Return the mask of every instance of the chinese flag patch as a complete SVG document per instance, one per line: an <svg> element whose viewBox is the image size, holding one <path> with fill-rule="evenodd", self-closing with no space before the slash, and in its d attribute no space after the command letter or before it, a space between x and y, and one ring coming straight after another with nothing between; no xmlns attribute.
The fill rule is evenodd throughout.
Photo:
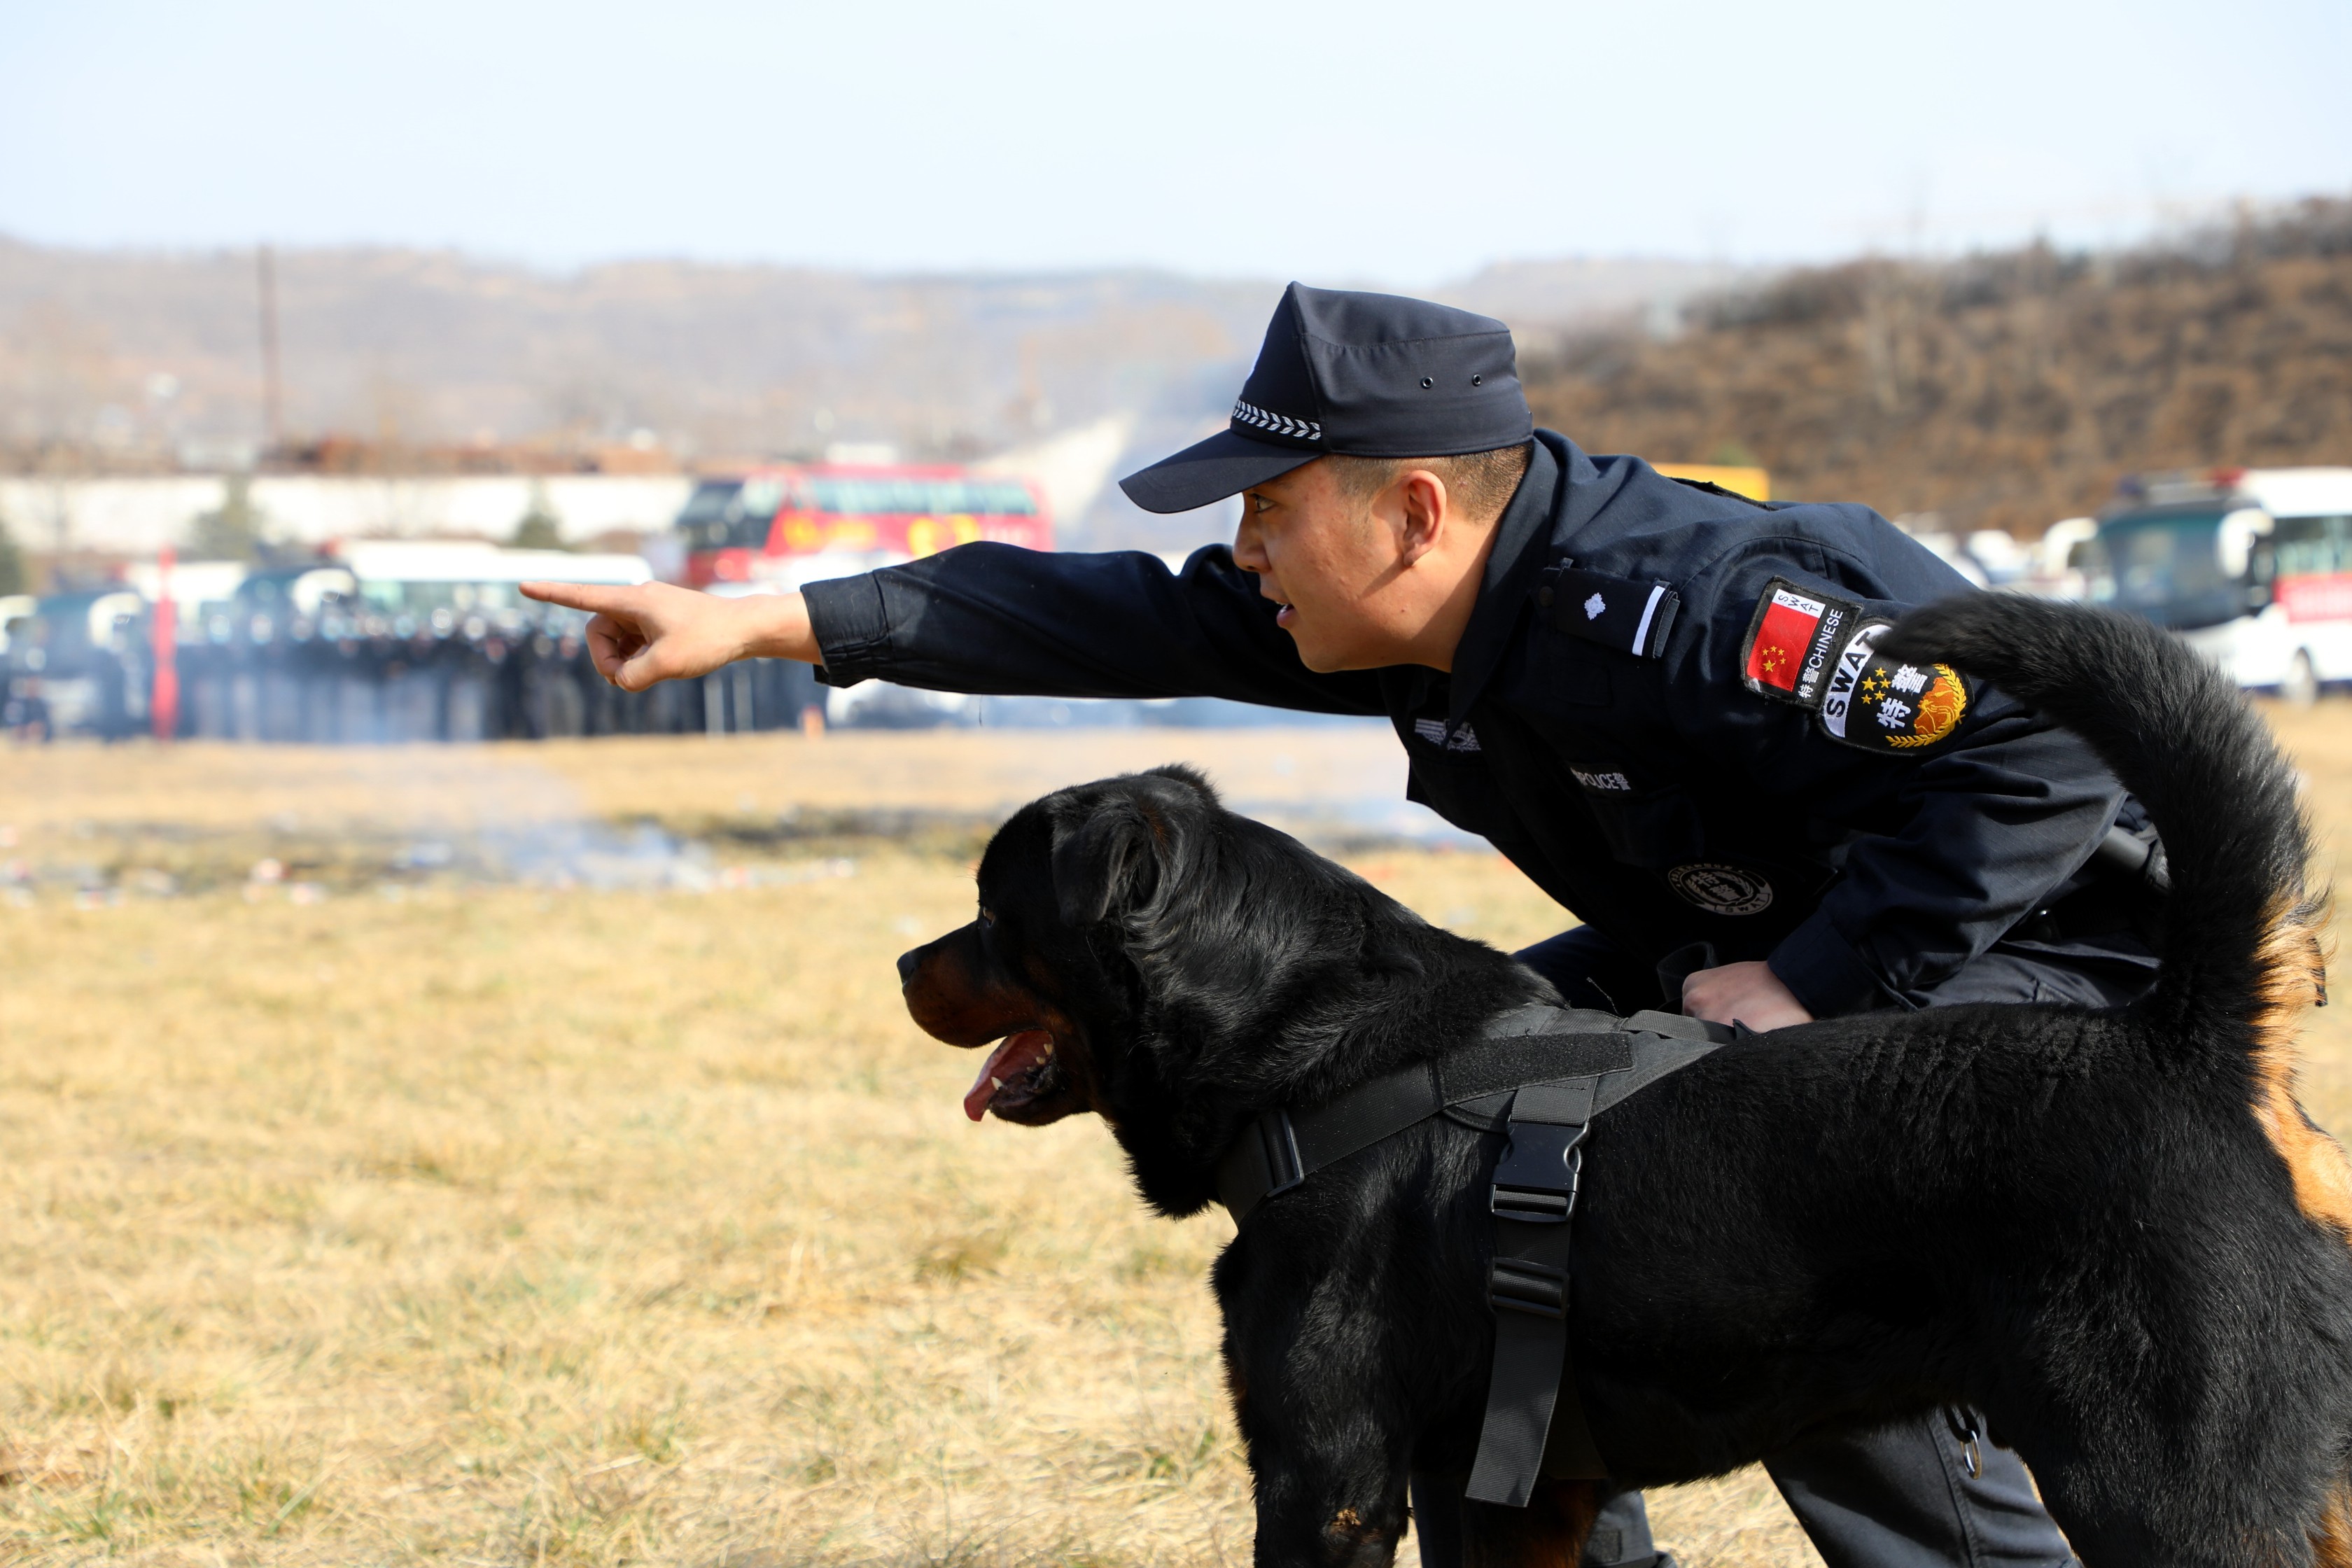
<svg viewBox="0 0 2352 1568"><path fill-rule="evenodd" d="M1851 635L1861 606L1777 577L1769 584L1759 603L1747 637L1742 659L1743 684L1759 695L1809 709L1819 708L1835 651Z"/></svg>

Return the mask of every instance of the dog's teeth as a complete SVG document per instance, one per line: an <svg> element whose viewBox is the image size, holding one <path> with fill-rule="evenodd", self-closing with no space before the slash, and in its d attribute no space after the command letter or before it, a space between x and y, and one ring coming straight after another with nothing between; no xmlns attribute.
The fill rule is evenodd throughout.
<svg viewBox="0 0 2352 1568"><path fill-rule="evenodd" d="M990 1079L992 1088L1001 1091L1004 1086L1001 1078L992 1076Z"/></svg>
<svg viewBox="0 0 2352 1568"><path fill-rule="evenodd" d="M1049 1058L1054 1054L1055 1047L1054 1042L1050 1039L1042 1047L1041 1056Z"/></svg>

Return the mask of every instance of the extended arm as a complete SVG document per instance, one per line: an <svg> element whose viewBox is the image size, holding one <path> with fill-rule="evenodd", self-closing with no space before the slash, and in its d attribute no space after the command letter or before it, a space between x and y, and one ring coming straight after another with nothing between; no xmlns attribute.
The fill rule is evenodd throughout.
<svg viewBox="0 0 2352 1568"><path fill-rule="evenodd" d="M723 599L657 583L626 589L533 582L522 587L530 597L592 612L587 641L600 674L626 690L703 674L738 658L779 657L820 665L822 678L837 686L877 678L913 686L975 693L1144 698L1212 696L1313 711L1376 714L1385 711L1374 674L1318 675L1306 668L1251 574L1237 568L1223 545L1199 550L1178 574L1147 552L1052 553L977 542L901 566L811 584L801 594Z"/></svg>
<svg viewBox="0 0 2352 1568"><path fill-rule="evenodd" d="M1322 675L1306 669L1252 574L1239 570L1223 545L1196 551L1180 574L1143 552L1050 553L976 542L902 566L808 586L809 613L827 682L842 686L872 677L936 689L1040 696L1152 698L1210 696L1315 711L1370 714L1384 711L1376 676L1369 673Z"/></svg>

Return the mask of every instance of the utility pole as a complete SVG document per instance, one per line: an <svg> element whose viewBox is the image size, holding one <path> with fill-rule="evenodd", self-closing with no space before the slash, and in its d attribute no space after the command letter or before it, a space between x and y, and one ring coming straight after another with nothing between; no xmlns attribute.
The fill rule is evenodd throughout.
<svg viewBox="0 0 2352 1568"><path fill-rule="evenodd" d="M262 360L267 449L275 453L283 443L282 404L276 280L273 248L266 243L257 248L257 276L260 348Z"/></svg>

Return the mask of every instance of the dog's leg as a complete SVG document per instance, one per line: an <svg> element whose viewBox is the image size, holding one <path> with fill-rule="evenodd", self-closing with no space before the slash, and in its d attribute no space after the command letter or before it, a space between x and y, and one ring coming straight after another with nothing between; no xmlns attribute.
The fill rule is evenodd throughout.
<svg viewBox="0 0 2352 1568"><path fill-rule="evenodd" d="M1281 1375L1254 1384L1239 1372L1229 1340L1226 1368L1237 1421L1251 1462L1256 1502L1255 1564L1268 1568L1390 1568L1406 1521L1410 1457L1393 1435L1400 1427L1350 1396L1374 1380L1327 1366L1314 1369L1323 1375L1294 1376L1301 1369L1277 1363Z"/></svg>
<svg viewBox="0 0 2352 1568"><path fill-rule="evenodd" d="M1390 1568L1404 1525L1403 1479L1400 1474L1387 1486L1349 1484L1339 1475L1318 1476L1294 1467L1277 1477L1253 1454L1258 1497L1255 1561L1259 1568Z"/></svg>
<svg viewBox="0 0 2352 1568"><path fill-rule="evenodd" d="M1539 1480L1526 1508L1517 1509L1475 1502L1464 1502L1465 1538L1462 1568L1576 1568L1599 1508L1600 1486L1592 1481Z"/></svg>

